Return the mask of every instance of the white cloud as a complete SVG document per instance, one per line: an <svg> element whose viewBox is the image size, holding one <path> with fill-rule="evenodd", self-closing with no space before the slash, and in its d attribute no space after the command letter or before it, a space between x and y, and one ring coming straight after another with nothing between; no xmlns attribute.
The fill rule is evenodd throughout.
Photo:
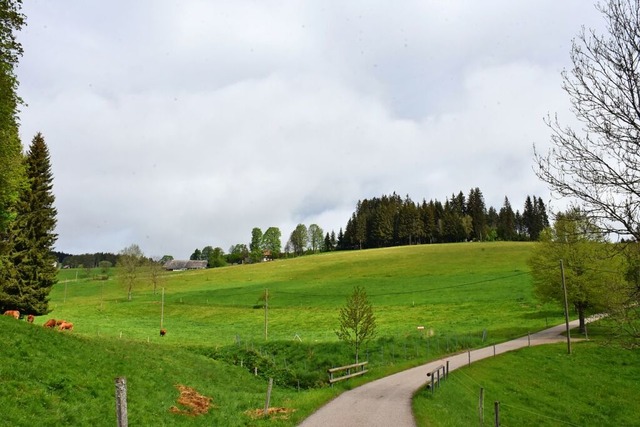
<svg viewBox="0 0 640 427"><path fill-rule="evenodd" d="M116 251L137 242L148 255L188 256L196 247L249 243L252 227L279 226L285 241L297 223L318 223L327 233L345 226L358 200L391 193L408 194L416 201L443 198L479 186L489 204L499 209L506 194L517 209L528 193L547 198L546 189L531 172L533 142L544 147L550 135L542 119L548 112L567 111L567 101L560 87L560 69L567 67L569 43L581 24L597 22L597 13L580 1L523 3L503 1L409 2L392 4L365 2L261 2L155 1L98 3L71 1L64 9L42 0L24 5L29 25L22 37L26 53L19 70L20 92L29 105L22 113L22 134L26 143L37 130L43 132L52 154L58 212L58 249L69 252Z"/></svg>

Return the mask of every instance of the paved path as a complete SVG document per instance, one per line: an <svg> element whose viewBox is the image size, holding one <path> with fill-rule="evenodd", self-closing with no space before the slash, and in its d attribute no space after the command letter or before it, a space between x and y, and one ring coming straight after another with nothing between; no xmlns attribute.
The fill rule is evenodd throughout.
<svg viewBox="0 0 640 427"><path fill-rule="evenodd" d="M466 352L441 359L382 378L345 392L321 408L301 423L299 427L347 427L375 426L416 427L411 407L413 394L428 383L427 373L448 362L450 371L469 364L469 354ZM566 341L566 337L560 335L566 330L566 325L562 324L530 335L531 346ZM529 346L529 337L525 336L514 340L495 345L495 355ZM470 352L471 362L494 356L494 345ZM577 320L570 323L571 329L578 326Z"/></svg>

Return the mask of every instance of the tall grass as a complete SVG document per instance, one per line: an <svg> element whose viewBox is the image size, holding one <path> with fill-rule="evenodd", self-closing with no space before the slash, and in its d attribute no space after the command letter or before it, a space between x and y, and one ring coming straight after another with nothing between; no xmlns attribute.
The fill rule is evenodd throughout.
<svg viewBox="0 0 640 427"><path fill-rule="evenodd" d="M420 391L414 398L413 407L419 425L440 426L461 426L480 425L479 401L480 388L484 388L484 425L494 425L494 402L500 402L500 425L535 426L640 426L640 401L634 397L640 395L640 356L637 351L628 350L616 345L604 345L597 328L592 328L590 335L595 340L574 343L572 354L568 355L565 343L523 349L492 359L487 359L452 372L449 377L433 394L427 390Z"/></svg>

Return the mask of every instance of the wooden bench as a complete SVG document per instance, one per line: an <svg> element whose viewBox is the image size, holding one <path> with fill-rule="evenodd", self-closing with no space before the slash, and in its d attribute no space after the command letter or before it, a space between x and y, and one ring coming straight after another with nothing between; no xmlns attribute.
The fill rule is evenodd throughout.
<svg viewBox="0 0 640 427"><path fill-rule="evenodd" d="M333 383L351 378L365 374L367 371L366 366L368 363L367 361L359 363L333 368L328 369L329 379L329 384L333 385ZM345 371L346 373L340 376L334 376L335 373ZM354 370L354 372L351 371Z"/></svg>

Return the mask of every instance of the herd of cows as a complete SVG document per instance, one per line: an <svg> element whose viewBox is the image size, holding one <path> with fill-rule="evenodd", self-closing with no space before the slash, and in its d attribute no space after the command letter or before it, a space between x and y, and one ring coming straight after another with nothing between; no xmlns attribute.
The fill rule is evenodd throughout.
<svg viewBox="0 0 640 427"><path fill-rule="evenodd" d="M73 330L73 323L62 320L50 319L42 326L49 328L57 328L61 331L66 330L70 331ZM6 316L14 317L16 319L20 319L20 312L17 310L8 310L3 313ZM35 317L31 314L25 317L28 323L33 323Z"/></svg>

